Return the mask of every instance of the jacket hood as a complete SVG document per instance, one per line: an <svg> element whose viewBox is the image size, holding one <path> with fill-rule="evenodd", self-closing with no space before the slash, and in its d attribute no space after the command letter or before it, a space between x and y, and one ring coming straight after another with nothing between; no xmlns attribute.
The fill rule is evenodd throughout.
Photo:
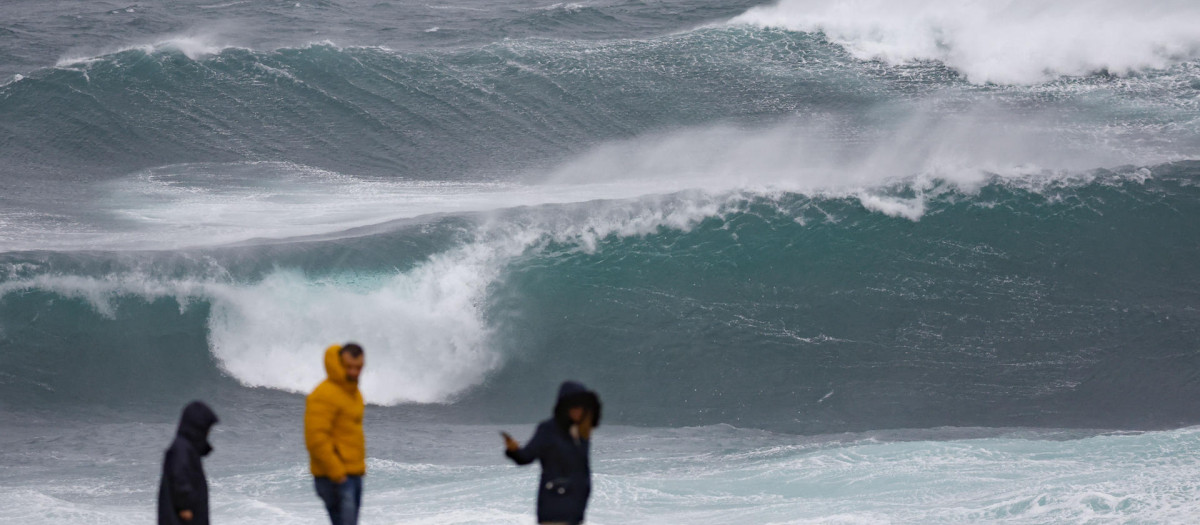
<svg viewBox="0 0 1200 525"><path fill-rule="evenodd" d="M212 448L207 439L211 427L219 421L216 415L205 403L198 401L193 401L184 408L177 431L177 435L187 440L202 457L212 452Z"/></svg>
<svg viewBox="0 0 1200 525"><path fill-rule="evenodd" d="M357 384L347 380L345 370L342 364L340 353L343 345L332 345L325 350L324 362L327 375L329 381L344 389L353 390L357 390Z"/></svg>
<svg viewBox="0 0 1200 525"><path fill-rule="evenodd" d="M587 389L583 384L576 381L565 381L560 385L557 402L554 409L554 418L559 427L565 429L572 426L568 412L570 408L582 406L588 409L593 415L593 427L598 427L600 423L602 406L597 394Z"/></svg>

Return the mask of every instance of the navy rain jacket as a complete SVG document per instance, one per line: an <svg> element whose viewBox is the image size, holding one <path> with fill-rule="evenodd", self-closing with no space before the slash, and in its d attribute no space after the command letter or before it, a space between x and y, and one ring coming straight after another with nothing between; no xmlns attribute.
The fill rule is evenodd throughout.
<svg viewBox="0 0 1200 525"><path fill-rule="evenodd" d="M208 487L200 459L213 449L207 441L209 430L218 420L212 410L202 402L194 401L186 406L181 417L176 436L170 447L166 450L158 499L158 525L209 525ZM184 522L179 516L179 511L190 510L193 514L192 520Z"/></svg>
<svg viewBox="0 0 1200 525"><path fill-rule="evenodd" d="M583 521L586 507L591 490L591 477L589 457L590 444L588 439L574 439L570 433L571 424L568 411L571 407L584 406L590 409L594 417L593 426L599 426L601 405L597 395L578 382L568 381L561 385L553 417L539 424L534 435L524 447L514 451L506 451L506 455L519 465L525 465L539 459L542 468L537 501L537 522L556 522L579 523Z"/></svg>

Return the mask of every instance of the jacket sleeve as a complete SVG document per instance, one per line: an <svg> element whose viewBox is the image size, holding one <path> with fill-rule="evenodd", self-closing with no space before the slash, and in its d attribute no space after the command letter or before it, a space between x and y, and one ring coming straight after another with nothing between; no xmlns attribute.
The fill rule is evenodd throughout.
<svg viewBox="0 0 1200 525"><path fill-rule="evenodd" d="M319 393L315 393L308 399L305 420L305 433L306 447L313 461L320 465L330 479L338 479L346 476L346 469L341 460L336 454L332 432L334 420L338 410L335 404L320 397Z"/></svg>
<svg viewBox="0 0 1200 525"><path fill-rule="evenodd" d="M506 450L505 455L519 465L525 465L534 461L540 457L546 445L548 437L545 429L545 425L539 425L536 430L534 436L527 442L525 446L515 450Z"/></svg>
<svg viewBox="0 0 1200 525"><path fill-rule="evenodd" d="M168 479L167 483L171 501L171 506L175 513L185 510L190 510L194 511L197 507L196 502L196 491L192 484L193 473L191 468L189 455L178 446L173 444L167 451L165 457L165 471Z"/></svg>

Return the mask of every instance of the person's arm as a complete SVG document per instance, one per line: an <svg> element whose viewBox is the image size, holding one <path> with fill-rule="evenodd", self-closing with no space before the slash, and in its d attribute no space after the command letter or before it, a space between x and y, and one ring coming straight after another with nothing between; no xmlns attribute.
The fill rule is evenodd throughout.
<svg viewBox="0 0 1200 525"><path fill-rule="evenodd" d="M526 465L538 459L545 445L547 437L542 425L539 425L534 435L524 447L519 447L514 448L510 445L506 450L505 455L519 465Z"/></svg>
<svg viewBox="0 0 1200 525"><path fill-rule="evenodd" d="M184 521L191 521L194 507L196 492L191 482L192 474L187 453L173 444L168 450L165 457L167 480L172 507Z"/></svg>
<svg viewBox="0 0 1200 525"><path fill-rule="evenodd" d="M333 423L338 411L336 406L314 394L308 401L305 416L305 433L306 447L313 461L319 465L326 473L327 477L336 483L342 483L346 477L346 468L335 452L332 433Z"/></svg>

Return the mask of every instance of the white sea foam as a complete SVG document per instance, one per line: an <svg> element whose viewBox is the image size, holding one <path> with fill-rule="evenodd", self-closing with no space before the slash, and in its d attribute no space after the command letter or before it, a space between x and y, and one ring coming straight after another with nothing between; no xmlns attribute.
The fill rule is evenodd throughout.
<svg viewBox="0 0 1200 525"><path fill-rule="evenodd" d="M554 4L537 8L537 10L544 11L561 11L569 13L576 13L582 10L586 7L584 4L576 3L556 3Z"/></svg>
<svg viewBox="0 0 1200 525"><path fill-rule="evenodd" d="M214 290L209 329L210 348L225 370L244 384L305 392L324 379L325 373L314 359L313 341L336 342L354 340L370 350L370 363L361 382L366 400L376 403L445 402L481 381L502 359L488 343L489 329L482 317L483 293L499 269L486 253L461 253L439 256L409 273L379 277L377 283L312 281L297 272L280 271L251 286L223 286Z"/></svg>
<svg viewBox="0 0 1200 525"><path fill-rule="evenodd" d="M0 295L34 289L87 301L100 315L118 316L117 299L124 297L173 298L184 308L202 299L211 303L208 340L211 351L224 370L244 384L300 392L308 391L326 376L319 358L325 344L355 340L370 350L371 364L363 378L364 397L372 403L444 402L477 383L500 362L500 356L486 344L489 330L482 319L482 294L497 270L483 255L458 253L436 258L408 273L357 280L311 280L294 271L280 270L252 285L209 279L170 280L134 273L99 278L43 275L28 280L0 283Z"/></svg>
<svg viewBox="0 0 1200 525"><path fill-rule="evenodd" d="M160 38L152 41L103 50L99 53L86 55L74 54L65 55L56 62L55 67L62 68L90 64L100 60L106 56L127 51L138 50L148 54L169 50L178 51L193 60L199 60L237 46L218 42L221 37L216 35L198 34L188 34Z"/></svg>
<svg viewBox="0 0 1200 525"><path fill-rule="evenodd" d="M1024 84L1044 81L1062 75L1077 76L1103 71L1119 74L1169 66L1183 61L1200 59L1200 3L1188 0L1159 0L1140 2L1117 0L1077 0L1050 2L1034 0L1007 0L992 2L964 2L949 0L782 0L777 4L753 8L731 21L736 24L750 24L823 34L861 59L880 59L896 65L921 60L937 60L963 73L970 81Z"/></svg>
<svg viewBox="0 0 1200 525"><path fill-rule="evenodd" d="M425 4L424 8L425 7L429 9L440 10L455 10L478 11L482 12L489 10L483 8L468 6L437 5Z"/></svg>
<svg viewBox="0 0 1200 525"><path fill-rule="evenodd" d="M632 192L665 193L694 187L714 195L737 193L771 196L781 191L828 198L856 198L869 210L917 221L924 215L927 199L948 191L971 193L998 178L1018 182L1035 190L1057 184L1089 183L1093 168L1129 164L1151 164L1171 160L1153 153L1117 150L1109 144L1092 143L1096 138L1071 139L1043 116L1016 117L982 106L969 113L940 117L920 110L891 130L846 142L835 128L818 123L791 124L751 130L722 126L680 131L601 146L560 166L545 176L547 184L599 187L606 184ZM890 191L899 185L916 194L898 198ZM1146 170L1132 177L1143 182L1149 174Z"/></svg>
<svg viewBox="0 0 1200 525"><path fill-rule="evenodd" d="M45 494L34 489L13 487L0 493L0 521L12 523L86 523L100 525L132 523L138 522L144 513L141 509L132 506L104 505L71 502Z"/></svg>
<svg viewBox="0 0 1200 525"><path fill-rule="evenodd" d="M228 7L231 7L248 3L249 0L240 0L238 1L208 5L201 5L196 7L202 9L220 9Z"/></svg>
<svg viewBox="0 0 1200 525"><path fill-rule="evenodd" d="M859 200L866 209L878 212L895 217L901 217L915 221L920 219L925 214L925 201L920 198L900 198L883 196L864 193L859 196Z"/></svg>
<svg viewBox="0 0 1200 525"><path fill-rule="evenodd" d="M590 523L678 523L723 525L729 523L953 523L1004 522L1037 524L1111 522L1188 523L1195 517L1200 432L1193 429L1044 440L1032 431L1014 435L992 430L987 438L965 439L929 430L915 440L891 441L864 435L802 437L718 426L684 429L650 429L607 426L599 430L592 446L593 489L587 516ZM532 522L537 469L518 469L495 455L496 427L431 425L392 417L379 411L367 429L370 483L362 521L396 523L520 524ZM157 471L147 467L161 452L128 444L129 434L167 439L171 428L137 424L45 429L37 434L40 449L16 466L20 475L0 479L0 521L38 525L52 523L142 523L152 516ZM295 415L285 412L281 418L232 416L217 426L213 439L217 452L206 459L214 517L229 523L320 523L324 513L312 491L299 438L280 444L279 434L295 434ZM117 459L104 469L96 469L88 456ZM78 457L81 468L63 465L62 454ZM98 484L112 489L98 497L91 488ZM30 429L5 429L30 436Z"/></svg>

